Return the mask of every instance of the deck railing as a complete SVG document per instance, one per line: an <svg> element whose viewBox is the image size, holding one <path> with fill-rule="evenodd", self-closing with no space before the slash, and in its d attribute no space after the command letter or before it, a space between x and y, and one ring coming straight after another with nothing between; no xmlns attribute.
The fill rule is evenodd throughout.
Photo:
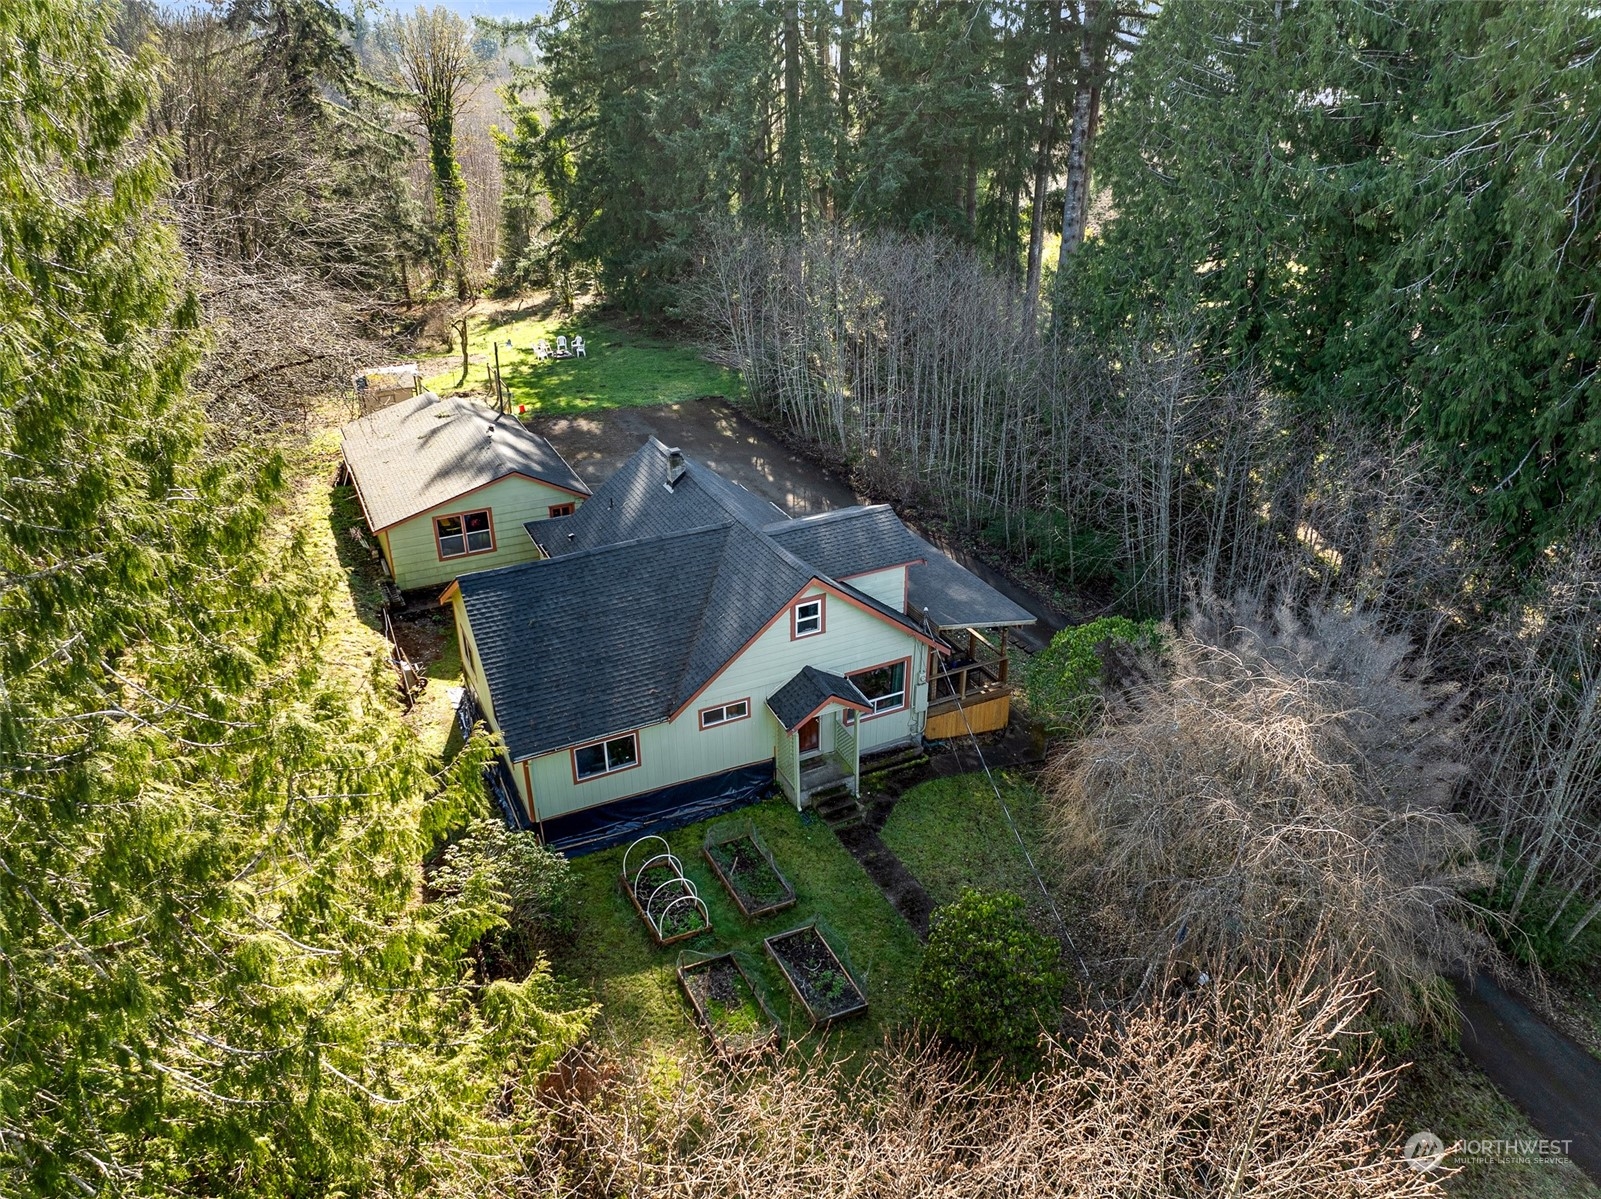
<svg viewBox="0 0 1601 1199"><path fill-rule="evenodd" d="M970 628L965 630L965 649L955 638L946 638L955 651L950 659L932 672L929 682L929 699L931 703L954 699L959 703L964 702L973 691L993 695L996 688L1008 686L1010 660L1007 651L1008 630L1001 629L998 643Z"/></svg>

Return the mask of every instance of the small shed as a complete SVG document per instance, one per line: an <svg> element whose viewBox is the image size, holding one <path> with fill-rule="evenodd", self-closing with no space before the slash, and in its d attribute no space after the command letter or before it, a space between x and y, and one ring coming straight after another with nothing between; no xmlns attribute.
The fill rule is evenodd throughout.
<svg viewBox="0 0 1601 1199"><path fill-rule="evenodd" d="M361 415L366 415L384 409L401 400L413 397L421 392L421 375L418 363L405 363L363 369L352 376L353 387L358 401Z"/></svg>

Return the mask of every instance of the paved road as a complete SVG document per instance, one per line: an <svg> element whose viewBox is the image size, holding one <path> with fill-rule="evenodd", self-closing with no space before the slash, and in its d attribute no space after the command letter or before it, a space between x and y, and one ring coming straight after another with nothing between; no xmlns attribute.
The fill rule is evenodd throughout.
<svg viewBox="0 0 1601 1199"><path fill-rule="evenodd" d="M651 407L612 409L581 417L531 417L527 425L548 438L591 487L604 480L651 435L703 462L797 517L871 501L809 460L787 448L761 426L724 401L703 400ZM1032 653L1040 650L1067 621L1040 598L996 570L919 527L918 531L992 586L1037 616L1035 623L1016 631L1015 638Z"/></svg>
<svg viewBox="0 0 1601 1199"><path fill-rule="evenodd" d="M1544 1023L1517 998L1480 973L1471 984L1459 980L1456 985L1463 1022L1461 1042L1464 1052L1529 1118L1534 1127L1547 1139L1571 1141L1567 1155L1593 1180L1601 1185L1601 1063L1581 1046Z"/></svg>

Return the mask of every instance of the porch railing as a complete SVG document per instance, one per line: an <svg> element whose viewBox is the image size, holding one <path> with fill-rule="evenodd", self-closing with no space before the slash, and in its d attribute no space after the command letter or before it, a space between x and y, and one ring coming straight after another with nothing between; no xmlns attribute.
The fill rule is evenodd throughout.
<svg viewBox="0 0 1601 1199"><path fill-rule="evenodd" d="M775 750L775 775L780 786L793 804L800 806L801 791L798 740L794 735L781 730Z"/></svg>
<svg viewBox="0 0 1601 1199"><path fill-rule="evenodd" d="M834 715L833 746L830 756L835 766L849 779L852 793L859 794L859 737L857 729L846 725L839 715Z"/></svg>
<svg viewBox="0 0 1601 1199"><path fill-rule="evenodd" d="M929 698L931 703L951 699L964 702L972 692L1008 685L1010 660L1007 651L1008 630L1001 629L998 644L974 629L965 629L965 649L958 638L949 638L954 651L951 659L932 672L929 682Z"/></svg>

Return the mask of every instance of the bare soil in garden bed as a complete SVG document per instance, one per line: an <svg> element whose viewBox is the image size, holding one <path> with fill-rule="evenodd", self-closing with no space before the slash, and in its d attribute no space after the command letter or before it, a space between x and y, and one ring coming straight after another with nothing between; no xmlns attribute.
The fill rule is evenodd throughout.
<svg viewBox="0 0 1601 1199"><path fill-rule="evenodd" d="M622 877L620 883L644 922L653 939L663 946L709 931L710 925L698 904L691 902L677 903L667 909L667 901L687 892L677 888L656 897L655 914L665 913L659 934L647 911L647 907L658 889L681 877L667 862L652 864L637 874L637 881Z"/></svg>
<svg viewBox="0 0 1601 1199"><path fill-rule="evenodd" d="M792 906L797 900L792 887L765 854L752 836L748 834L705 846L703 852L708 862L746 918L762 917Z"/></svg>
<svg viewBox="0 0 1601 1199"><path fill-rule="evenodd" d="M815 1021L820 1024L867 1009L867 999L821 934L813 926L806 927L766 939L766 947Z"/></svg>
<svg viewBox="0 0 1601 1199"><path fill-rule="evenodd" d="M734 958L727 954L678 968L678 976L685 993L716 1049L724 1053L739 1054L757 1051L774 1043L778 1036L777 1022L756 992L749 978Z"/></svg>

